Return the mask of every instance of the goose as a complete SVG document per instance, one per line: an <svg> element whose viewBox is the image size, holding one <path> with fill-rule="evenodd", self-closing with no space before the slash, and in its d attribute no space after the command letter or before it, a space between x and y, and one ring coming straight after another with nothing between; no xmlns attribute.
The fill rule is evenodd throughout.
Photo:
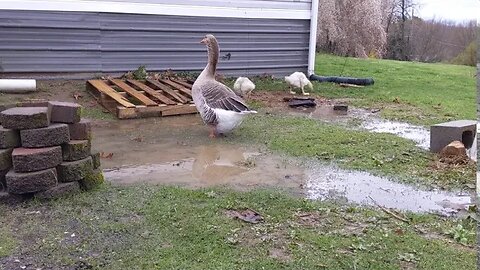
<svg viewBox="0 0 480 270"><path fill-rule="evenodd" d="M243 97L248 95L255 89L255 85L249 78L245 77L238 77L234 84L233 90L238 96Z"/></svg>
<svg viewBox="0 0 480 270"><path fill-rule="evenodd" d="M230 88L215 80L215 74L219 56L219 46L216 39L213 35L209 34L202 39L200 43L205 44L207 48L208 56L208 61L206 66L194 83L192 87L192 97L195 105L204 123L210 126L210 133L209 137L214 138L221 134L228 133L240 125L246 115L258 113L256 111L250 110L243 100L238 96Z"/></svg>
<svg viewBox="0 0 480 270"><path fill-rule="evenodd" d="M292 91L292 87L294 87L301 88L303 96L304 95L310 95L304 91L304 87L307 86L312 90L313 90L313 86L304 73L300 72L295 72L288 76L285 76L285 81L289 84L290 88L290 93L292 94L296 94L296 92Z"/></svg>

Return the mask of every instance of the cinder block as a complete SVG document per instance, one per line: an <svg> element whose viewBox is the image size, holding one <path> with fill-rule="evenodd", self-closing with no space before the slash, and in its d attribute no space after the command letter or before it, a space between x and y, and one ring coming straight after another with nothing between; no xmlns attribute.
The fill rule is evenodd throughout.
<svg viewBox="0 0 480 270"><path fill-rule="evenodd" d="M91 140L92 135L91 130L91 121L86 119L82 119L79 123L71 124L69 124L70 138L72 140Z"/></svg>
<svg viewBox="0 0 480 270"><path fill-rule="evenodd" d="M18 130L8 129L4 128L0 125L0 148L3 149L10 148L14 148L20 146L20 135Z"/></svg>
<svg viewBox="0 0 480 270"><path fill-rule="evenodd" d="M21 130L20 133L21 139L21 143L23 147L34 148L57 146L69 142L70 140L68 125L66 124L53 124L44 128Z"/></svg>
<svg viewBox="0 0 480 270"><path fill-rule="evenodd" d="M56 199L73 194L80 192L80 186L79 182L70 182L68 183L59 183L58 185L47 190L36 193L35 193L34 197L38 199L48 200L51 199Z"/></svg>
<svg viewBox="0 0 480 270"><path fill-rule="evenodd" d="M81 105L74 103L66 102L50 101L51 109L51 121L59 123L76 123L80 122L81 116Z"/></svg>
<svg viewBox="0 0 480 270"><path fill-rule="evenodd" d="M3 127L9 129L32 129L46 127L50 124L50 118L49 109L46 107L16 107L5 110L0 113L0 121Z"/></svg>
<svg viewBox="0 0 480 270"><path fill-rule="evenodd" d="M69 162L63 162L57 167L59 182L68 182L79 181L84 178L93 171L92 160L90 156L81 160Z"/></svg>
<svg viewBox="0 0 480 270"><path fill-rule="evenodd" d="M15 194L21 194L37 192L49 189L57 185L57 176L55 168L40 171L24 173L17 173L11 170L6 174L7 192Z"/></svg>
<svg viewBox="0 0 480 270"><path fill-rule="evenodd" d="M66 161L74 161L86 158L91 155L91 142L88 140L71 140L71 141L67 143L62 145L63 160Z"/></svg>
<svg viewBox="0 0 480 270"><path fill-rule="evenodd" d="M62 150L60 146L54 146L56 147L36 148L18 148L14 149L12 153L12 157L13 167L15 172L29 172L42 170L55 167L63 161L62 156Z"/></svg>
<svg viewBox="0 0 480 270"><path fill-rule="evenodd" d="M430 151L436 153L440 152L443 148L453 141L461 141L465 146L468 149L472 147L472 144L476 135L476 126L477 122L470 120L458 120L449 122L437 124L430 127Z"/></svg>

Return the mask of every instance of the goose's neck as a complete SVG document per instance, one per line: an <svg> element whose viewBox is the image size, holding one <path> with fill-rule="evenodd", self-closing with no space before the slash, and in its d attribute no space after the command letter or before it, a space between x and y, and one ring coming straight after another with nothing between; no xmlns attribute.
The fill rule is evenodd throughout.
<svg viewBox="0 0 480 270"><path fill-rule="evenodd" d="M208 57L208 61L207 65L201 74L201 76L212 78L216 77L215 76L216 68L218 62L219 54L219 47L217 43L215 42L211 42L207 47Z"/></svg>

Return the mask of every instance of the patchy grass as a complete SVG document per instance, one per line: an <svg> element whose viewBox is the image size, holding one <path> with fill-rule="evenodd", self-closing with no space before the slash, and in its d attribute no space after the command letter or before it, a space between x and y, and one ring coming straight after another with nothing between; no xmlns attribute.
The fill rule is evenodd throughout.
<svg viewBox="0 0 480 270"><path fill-rule="evenodd" d="M439 169L434 167L435 156L431 153L416 147L415 142L390 134L353 130L300 117L291 117L260 114L254 117L249 117L236 133L236 138L249 143L253 142L267 145L271 149L285 152L294 156L311 157L326 161L334 161L344 168L369 171L381 175L392 176L407 182L415 183L420 179L424 184L449 188L462 188L475 185L475 163L462 166L451 166Z"/></svg>
<svg viewBox="0 0 480 270"><path fill-rule="evenodd" d="M0 205L2 231L12 232L14 246L0 255L0 268L11 269L26 265L30 268L79 269L355 269L402 269L405 263L418 269L472 269L475 264L475 250L469 246L474 245L474 221L446 219L431 215L404 214L411 221L408 225L379 210L357 208L352 206L337 206L330 204L294 198L269 191L260 191L241 193L221 189L205 190L189 190L172 187L143 186L115 187L107 186L90 193L83 193L75 197L42 203L34 201L25 205L13 208ZM248 224L225 215L225 209L253 208L264 217L264 221L257 224ZM463 245L456 242L447 232L456 229L459 224L462 229Z"/></svg>
<svg viewBox="0 0 480 270"><path fill-rule="evenodd" d="M475 82L475 68L473 67L444 64L433 64L387 60L347 58L324 54L318 54L316 60L316 74L326 76L365 77L372 77L375 81L374 85L361 88L344 88L332 83L314 83L314 92L327 98L350 98L349 103L354 106L381 109L381 114L385 119L396 120L427 126L441 122L459 119L476 119L475 114L476 105L475 100L476 93ZM263 77L253 79L256 85L256 91L267 90L287 90L288 86L283 80L275 80Z"/></svg>

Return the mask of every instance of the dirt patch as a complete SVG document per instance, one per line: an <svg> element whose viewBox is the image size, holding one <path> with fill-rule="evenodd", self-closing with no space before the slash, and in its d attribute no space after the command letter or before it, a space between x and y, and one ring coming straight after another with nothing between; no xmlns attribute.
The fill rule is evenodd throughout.
<svg viewBox="0 0 480 270"><path fill-rule="evenodd" d="M275 109L283 108L288 109L287 103L283 100L286 98L291 98L296 96L286 91L264 91L260 92L255 90L246 101L253 101L258 102L265 106L269 108L277 108ZM308 98L314 98L317 105L324 105L331 104L331 101L325 98L315 94L311 94Z"/></svg>

